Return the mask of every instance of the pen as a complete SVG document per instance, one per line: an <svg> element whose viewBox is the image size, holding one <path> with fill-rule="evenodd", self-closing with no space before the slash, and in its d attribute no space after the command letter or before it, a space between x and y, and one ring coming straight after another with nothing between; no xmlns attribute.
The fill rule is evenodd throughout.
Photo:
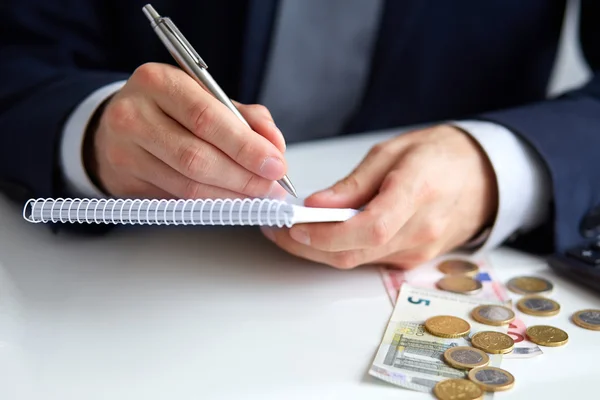
<svg viewBox="0 0 600 400"><path fill-rule="evenodd" d="M207 70L209 68L191 45L174 24L168 17L161 17L151 5L147 4L143 8L144 13L150 21L153 29L160 39L177 62L186 72L234 113L245 125L250 126L229 98L216 82ZM277 182L289 193L295 197L298 195L286 174L285 176Z"/></svg>

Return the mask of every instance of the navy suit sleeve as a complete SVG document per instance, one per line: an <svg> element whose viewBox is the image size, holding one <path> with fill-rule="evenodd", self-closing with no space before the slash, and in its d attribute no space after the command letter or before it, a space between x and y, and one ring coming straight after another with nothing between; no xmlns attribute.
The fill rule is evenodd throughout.
<svg viewBox="0 0 600 400"><path fill-rule="evenodd" d="M70 113L83 99L96 89L109 83L127 78L128 74L110 69L110 24L105 16L109 13L108 1L53 0L3 0L0 5L3 27L0 37L0 189L20 202L30 197L57 197L64 196L58 168L58 147L63 126Z"/></svg>
<svg viewBox="0 0 600 400"><path fill-rule="evenodd" d="M592 210L600 204L600 23L600 2L596 0L582 0L581 5L580 32L580 40L583 53L593 73L593 78L584 86L554 99L514 108L486 113L480 117L500 124L510 129L531 145L539 154L544 161L551 180L553 194L551 215L544 226L528 235L523 235L521 246L530 249L535 246L538 252L563 251L569 247L581 245L588 239L582 234L582 225Z"/></svg>

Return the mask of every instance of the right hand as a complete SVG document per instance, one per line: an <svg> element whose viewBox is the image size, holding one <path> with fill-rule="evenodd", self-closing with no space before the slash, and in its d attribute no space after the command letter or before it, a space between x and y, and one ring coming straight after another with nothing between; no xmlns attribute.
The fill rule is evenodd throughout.
<svg viewBox="0 0 600 400"><path fill-rule="evenodd" d="M232 112L181 69L165 64L148 63L141 66L134 72L123 88L110 99L99 119L97 128L90 139L90 155L86 161L88 171L110 196L129 198L213 198L284 197L285 191L276 181L285 175L287 168L283 155L285 148L284 138L275 125L268 110L260 105L236 105L252 129L243 124Z"/></svg>

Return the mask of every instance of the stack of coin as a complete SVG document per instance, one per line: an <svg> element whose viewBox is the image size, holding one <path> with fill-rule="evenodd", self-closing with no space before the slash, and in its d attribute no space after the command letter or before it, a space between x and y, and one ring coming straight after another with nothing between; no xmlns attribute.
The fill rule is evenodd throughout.
<svg viewBox="0 0 600 400"><path fill-rule="evenodd" d="M439 280L435 285L441 290L456 293L471 295L479 293L483 287L481 282L477 280L467 276L459 275L449 275Z"/></svg>
<svg viewBox="0 0 600 400"><path fill-rule="evenodd" d="M446 275L460 275L472 277L477 275L479 268L476 264L465 260L455 259L451 260L447 260L440 263L437 267L439 271Z"/></svg>

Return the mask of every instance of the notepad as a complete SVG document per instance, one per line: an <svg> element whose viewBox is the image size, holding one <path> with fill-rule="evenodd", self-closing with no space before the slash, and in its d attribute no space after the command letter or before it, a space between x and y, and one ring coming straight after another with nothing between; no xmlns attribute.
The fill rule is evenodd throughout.
<svg viewBox="0 0 600 400"><path fill-rule="evenodd" d="M302 223L331 222L342 222L351 218L360 211L346 208L321 208L309 207L275 199L207 199L185 200L161 199L116 199L56 198L39 198L28 200L23 209L23 216L26 221L34 223L125 224L154 225L249 225L287 227Z"/></svg>

